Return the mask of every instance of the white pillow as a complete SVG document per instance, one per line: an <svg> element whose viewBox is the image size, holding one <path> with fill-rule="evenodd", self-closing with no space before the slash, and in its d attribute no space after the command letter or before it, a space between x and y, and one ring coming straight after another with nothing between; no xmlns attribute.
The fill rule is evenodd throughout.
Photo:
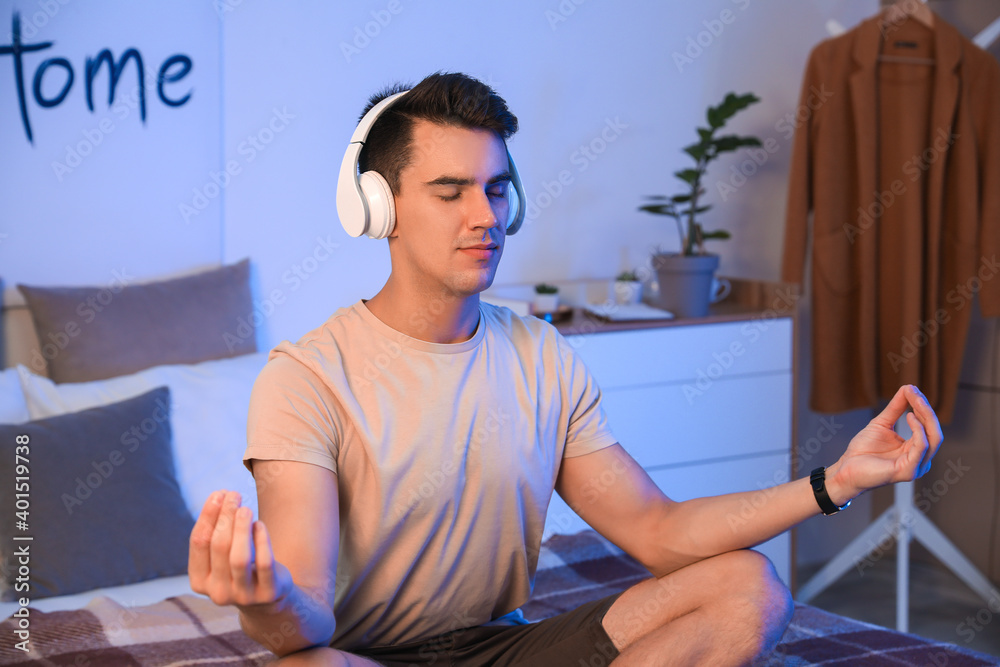
<svg viewBox="0 0 1000 667"><path fill-rule="evenodd" d="M89 382L56 384L50 379L33 374L25 368L20 375L24 396L31 419L39 419L124 400L163 385L171 389L171 424L177 476L184 499L193 516L197 517L211 492L217 489L237 490L242 494L243 504L252 508L256 517L257 507L254 479L241 462L246 446L246 432L249 400L253 384L267 360L268 351L251 354L187 365L167 365L148 368L134 374Z"/></svg>
<svg viewBox="0 0 1000 667"><path fill-rule="evenodd" d="M0 370L0 423L11 424L20 424L30 420L30 416L16 368Z"/></svg>

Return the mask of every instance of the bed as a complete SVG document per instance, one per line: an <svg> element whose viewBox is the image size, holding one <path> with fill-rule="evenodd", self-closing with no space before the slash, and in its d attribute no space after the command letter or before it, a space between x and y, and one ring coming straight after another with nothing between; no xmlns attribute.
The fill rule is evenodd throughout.
<svg viewBox="0 0 1000 667"><path fill-rule="evenodd" d="M0 547L3 600L0 605L0 665L262 665L276 656L241 632L234 607L219 607L191 591L185 571L189 529L207 495L216 488L237 489L255 511L255 485L241 462L250 389L268 354L256 349L254 329L258 324L249 287L248 261L171 279L142 283L127 280L96 287L29 287L5 290L2 326L4 359L0 377L0 508ZM998 660L954 646L853 621L800 604L777 650L760 665L992 665ZM649 576L644 569L592 530L570 535L552 535L544 542L532 597L522 610L530 620L541 619L629 586Z"/></svg>

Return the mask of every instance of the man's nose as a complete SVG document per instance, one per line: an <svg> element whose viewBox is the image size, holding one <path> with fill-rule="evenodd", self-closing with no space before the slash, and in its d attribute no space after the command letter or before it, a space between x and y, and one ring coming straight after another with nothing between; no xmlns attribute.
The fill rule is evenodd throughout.
<svg viewBox="0 0 1000 667"><path fill-rule="evenodd" d="M471 214L472 226L476 228L490 228L495 227L499 224L499 220L493 207L493 203L490 199L487 193L483 192L475 199L475 205Z"/></svg>

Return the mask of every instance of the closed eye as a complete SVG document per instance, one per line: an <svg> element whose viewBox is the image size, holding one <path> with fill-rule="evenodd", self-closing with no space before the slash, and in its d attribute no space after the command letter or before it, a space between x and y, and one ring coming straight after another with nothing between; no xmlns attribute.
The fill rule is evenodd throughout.
<svg viewBox="0 0 1000 667"><path fill-rule="evenodd" d="M505 186L504 188L487 191L487 195L490 199L497 200L505 200L507 197L507 189ZM452 195L438 195L438 198L446 202L457 201L461 196L461 190Z"/></svg>

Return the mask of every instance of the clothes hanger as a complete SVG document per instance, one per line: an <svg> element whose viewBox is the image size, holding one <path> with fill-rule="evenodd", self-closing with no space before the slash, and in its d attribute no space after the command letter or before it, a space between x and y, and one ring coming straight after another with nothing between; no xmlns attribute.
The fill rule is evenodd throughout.
<svg viewBox="0 0 1000 667"><path fill-rule="evenodd" d="M934 15L928 7L925 0L895 0L892 2L884 3L883 20L888 23L899 23L910 17L914 18L927 27L933 29L934 25Z"/></svg>
<svg viewBox="0 0 1000 667"><path fill-rule="evenodd" d="M1000 38L1000 16L978 33L972 41L981 48L987 49ZM842 23L835 19L829 19L825 26L828 34L832 37L845 33L847 30Z"/></svg>
<svg viewBox="0 0 1000 667"><path fill-rule="evenodd" d="M926 0L896 0L883 7L883 25L897 25L911 17L932 31L934 27L934 15L926 4ZM886 62L926 65L936 65L935 59L884 54L880 54L877 61Z"/></svg>

